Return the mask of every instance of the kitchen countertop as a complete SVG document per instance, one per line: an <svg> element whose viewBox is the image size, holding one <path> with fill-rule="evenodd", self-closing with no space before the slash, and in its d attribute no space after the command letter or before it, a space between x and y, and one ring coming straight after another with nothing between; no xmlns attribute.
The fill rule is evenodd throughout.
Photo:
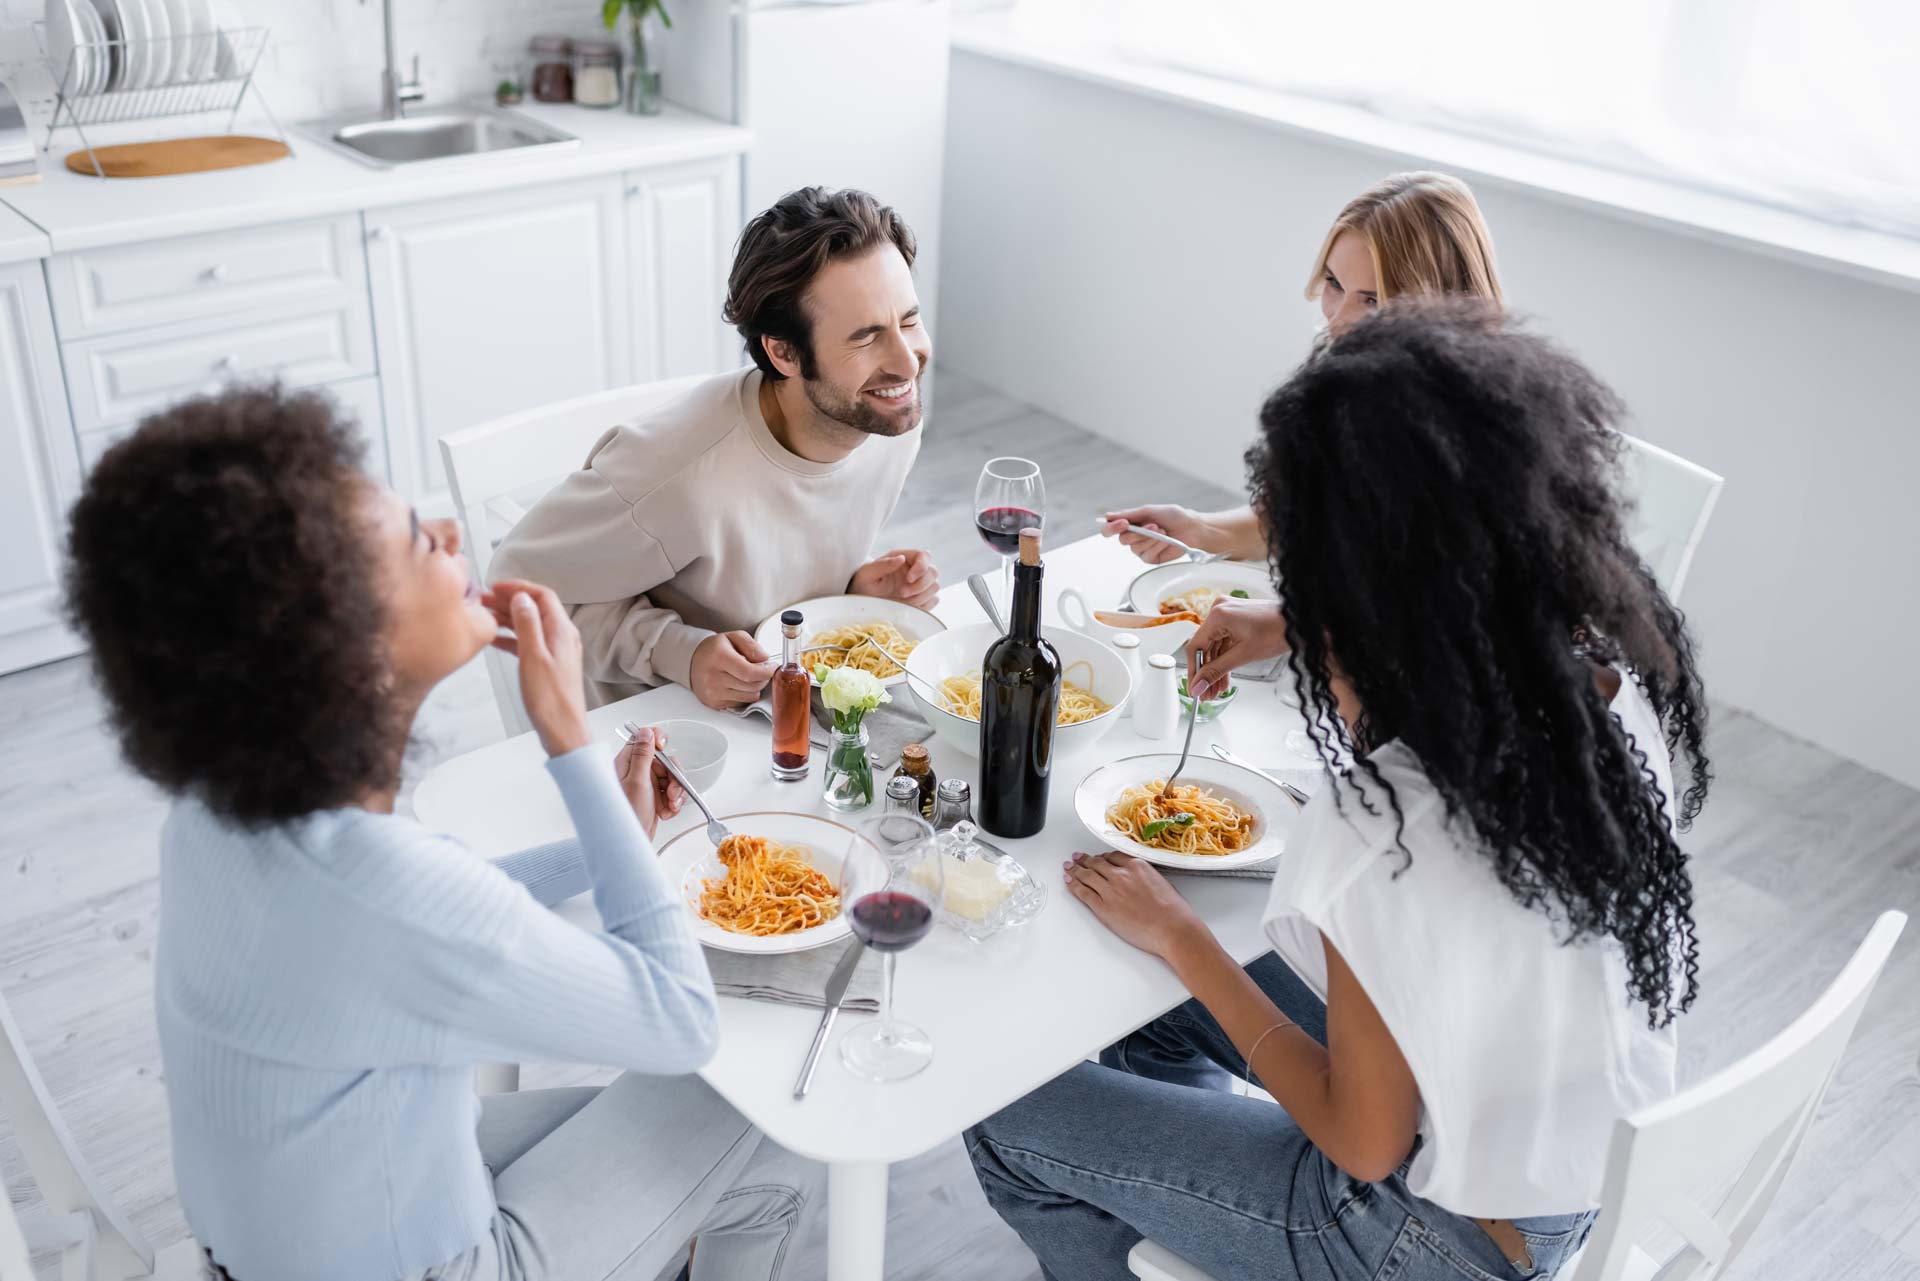
<svg viewBox="0 0 1920 1281"><path fill-rule="evenodd" d="M11 218L0 208L0 261L98 247L466 195L741 153L752 137L746 129L670 106L660 116L640 117L616 111L530 103L511 109L580 138L579 146L530 154L503 153L379 169L355 160L293 125L287 132L295 157L261 166L157 178L102 180L66 171L63 156L79 144L70 130L63 132L53 152L41 154L42 181L24 187L0 188L0 202L24 218ZM171 121L89 132L96 145L191 134ZM15 252L15 242L33 235L35 223L41 231L36 247ZM235 132L269 132L243 122Z"/></svg>
<svg viewBox="0 0 1920 1281"><path fill-rule="evenodd" d="M50 251L49 238L40 228L12 211L0 205L0 264L28 261L46 257ZM19 189L10 188L3 190L12 191Z"/></svg>

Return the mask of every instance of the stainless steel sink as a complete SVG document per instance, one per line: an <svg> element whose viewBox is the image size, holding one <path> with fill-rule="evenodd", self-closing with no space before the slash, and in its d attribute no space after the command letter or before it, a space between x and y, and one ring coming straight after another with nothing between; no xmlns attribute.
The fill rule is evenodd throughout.
<svg viewBox="0 0 1920 1281"><path fill-rule="evenodd" d="M559 148L579 145L576 137L507 110L480 105L418 109L398 119L360 115L315 122L305 128L362 162L384 168L422 162L505 152L523 152L532 148Z"/></svg>

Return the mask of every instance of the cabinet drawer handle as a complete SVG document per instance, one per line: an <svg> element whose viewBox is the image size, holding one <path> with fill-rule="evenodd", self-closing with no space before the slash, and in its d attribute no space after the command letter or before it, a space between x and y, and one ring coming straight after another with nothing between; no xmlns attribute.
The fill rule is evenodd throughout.
<svg viewBox="0 0 1920 1281"><path fill-rule="evenodd" d="M217 284L224 283L228 277L228 269L222 264L215 264L207 269L204 274L205 280L210 283Z"/></svg>
<svg viewBox="0 0 1920 1281"><path fill-rule="evenodd" d="M379 242L385 242L391 238L391 227L384 225L373 227L369 234L370 239Z"/></svg>
<svg viewBox="0 0 1920 1281"><path fill-rule="evenodd" d="M238 359L232 354L224 354L215 361L214 367L217 372L230 373L236 370L238 366Z"/></svg>

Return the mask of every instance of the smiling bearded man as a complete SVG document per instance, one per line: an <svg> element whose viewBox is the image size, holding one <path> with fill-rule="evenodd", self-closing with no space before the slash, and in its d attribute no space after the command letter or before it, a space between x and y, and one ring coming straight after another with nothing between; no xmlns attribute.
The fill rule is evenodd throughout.
<svg viewBox="0 0 1920 1281"><path fill-rule="evenodd" d="M545 583L564 601L585 643L589 703L598 705L667 681L687 685L708 707L735 707L758 698L776 664L748 635L756 623L797 600L851 592L929 606L939 587L937 569L924 549L872 550L919 448L923 377L932 355L911 273L916 242L899 215L864 192L807 188L789 194L749 223L736 251L724 314L744 338L753 367L704 380L680 400L608 430L584 465L539 502L499 547L491 574Z"/></svg>

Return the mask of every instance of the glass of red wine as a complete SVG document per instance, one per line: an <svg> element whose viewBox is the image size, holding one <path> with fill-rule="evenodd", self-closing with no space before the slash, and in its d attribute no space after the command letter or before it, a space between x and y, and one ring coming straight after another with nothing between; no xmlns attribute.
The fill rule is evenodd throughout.
<svg viewBox="0 0 1920 1281"><path fill-rule="evenodd" d="M1014 457L995 457L985 464L976 485L976 528L987 545L1002 557L1004 595L1010 612L1012 593L1012 567L1018 551L1020 529L1043 527L1045 499L1044 485L1039 466L1030 460Z"/></svg>
<svg viewBox="0 0 1920 1281"><path fill-rule="evenodd" d="M923 1070L931 1060L934 1046L927 1032L892 1015L896 956L928 935L944 891L941 858L931 825L916 814L895 811L867 821L851 839L841 876L841 901L853 934L867 947L884 955L883 999L880 1017L851 1028L840 1044L845 1067L858 1076L881 1082L905 1079Z"/></svg>

